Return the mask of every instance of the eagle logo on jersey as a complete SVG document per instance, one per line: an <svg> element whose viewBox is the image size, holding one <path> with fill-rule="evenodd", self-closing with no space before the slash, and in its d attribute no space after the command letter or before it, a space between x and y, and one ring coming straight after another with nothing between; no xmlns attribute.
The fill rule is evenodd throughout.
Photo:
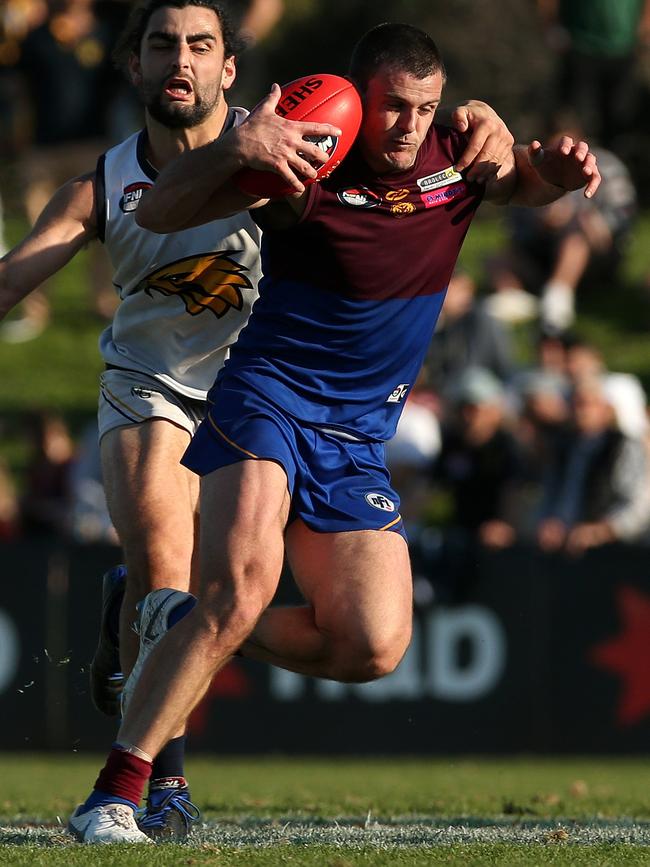
<svg viewBox="0 0 650 867"><path fill-rule="evenodd" d="M233 258L239 251L231 251L205 254L188 257L166 265L147 276L137 287L151 297L154 291L159 292L166 296L178 296L183 302L188 313L195 317L207 309L218 318L222 318L233 308L239 311L243 308L242 289L252 289L252 283L244 273L247 269Z"/></svg>

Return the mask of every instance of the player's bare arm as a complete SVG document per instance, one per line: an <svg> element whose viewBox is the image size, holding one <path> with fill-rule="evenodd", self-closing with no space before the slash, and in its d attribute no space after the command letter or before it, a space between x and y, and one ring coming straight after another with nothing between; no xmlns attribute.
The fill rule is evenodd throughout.
<svg viewBox="0 0 650 867"><path fill-rule="evenodd" d="M45 208L27 237L0 260L0 320L32 291L63 267L85 244L97 236L94 172L69 181L56 192Z"/></svg>
<svg viewBox="0 0 650 867"><path fill-rule="evenodd" d="M461 172L466 171L467 180L484 183L496 175L501 167L510 159L514 142L514 138L504 121L500 117L488 104L479 100L468 100L458 104L455 108L439 107L436 116L437 121L454 128L460 132L469 133L469 139L465 150L456 164L456 169Z"/></svg>
<svg viewBox="0 0 650 867"><path fill-rule="evenodd" d="M341 130L330 124L288 121L275 113L281 90L275 83L268 96L260 102L243 123L209 144L184 153L166 167L159 176L154 187L143 196L136 214L137 224L151 231L165 233L198 225L264 204L266 200L257 199L240 191L231 178L243 167L278 173L299 195L305 188L301 178L316 178L316 170L311 163L323 164L328 158L317 145L305 140L305 136L341 135Z"/></svg>
<svg viewBox="0 0 650 867"><path fill-rule="evenodd" d="M509 160L486 186L486 200L498 204L511 204L536 207L549 204L571 190L584 189L585 198L592 198L602 181L595 156L585 141L575 142L568 136L563 136L557 143L545 149L537 139L527 146L516 145Z"/></svg>

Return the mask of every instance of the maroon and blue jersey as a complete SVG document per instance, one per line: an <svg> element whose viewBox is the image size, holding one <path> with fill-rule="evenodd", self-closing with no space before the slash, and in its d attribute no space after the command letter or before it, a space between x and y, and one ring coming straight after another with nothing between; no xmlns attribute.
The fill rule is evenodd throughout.
<svg viewBox="0 0 650 867"><path fill-rule="evenodd" d="M261 208L263 277L252 313L216 383L253 389L303 423L363 439L379 441L392 437L405 399L418 374L439 315L447 287L463 241L482 196L482 186L468 184L453 168L465 146L465 137L446 127L433 124L411 170L379 177L372 172L355 149L329 178L309 188L307 207L299 223L284 231L266 227Z"/></svg>

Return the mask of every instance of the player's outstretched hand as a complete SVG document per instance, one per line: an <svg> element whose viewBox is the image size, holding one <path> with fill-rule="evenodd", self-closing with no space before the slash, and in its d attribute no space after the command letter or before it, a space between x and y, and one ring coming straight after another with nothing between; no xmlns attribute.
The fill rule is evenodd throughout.
<svg viewBox="0 0 650 867"><path fill-rule="evenodd" d="M466 170L466 176L468 180L484 183L497 174L501 166L512 158L514 139L505 123L489 105L479 100L469 100L456 107L451 116L454 127L460 132L469 132L469 140L466 148L455 166L458 171Z"/></svg>
<svg viewBox="0 0 650 867"><path fill-rule="evenodd" d="M582 141L576 142L567 135L561 137L557 143L545 148L536 139L528 147L528 158L530 163L544 181L568 191L584 188L584 197L591 198L596 192L602 180L597 164L596 156L590 151L587 142Z"/></svg>
<svg viewBox="0 0 650 867"><path fill-rule="evenodd" d="M281 93L280 85L274 84L269 93L253 110L245 121L237 130L242 166L264 171L272 171L281 176L295 192L300 193L306 188L299 177L314 178L318 175L313 164L320 165L328 160L328 155L314 143L307 141L305 137L340 136L342 130L330 124L287 120L275 113Z"/></svg>

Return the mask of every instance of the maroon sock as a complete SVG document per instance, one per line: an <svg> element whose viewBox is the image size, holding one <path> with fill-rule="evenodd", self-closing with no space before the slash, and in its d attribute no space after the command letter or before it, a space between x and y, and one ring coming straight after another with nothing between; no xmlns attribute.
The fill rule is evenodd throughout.
<svg viewBox="0 0 650 867"><path fill-rule="evenodd" d="M95 789L127 800L137 805L141 801L145 786L151 774L152 768L152 763L124 750L114 747L109 754L106 764L100 773L95 784Z"/></svg>

